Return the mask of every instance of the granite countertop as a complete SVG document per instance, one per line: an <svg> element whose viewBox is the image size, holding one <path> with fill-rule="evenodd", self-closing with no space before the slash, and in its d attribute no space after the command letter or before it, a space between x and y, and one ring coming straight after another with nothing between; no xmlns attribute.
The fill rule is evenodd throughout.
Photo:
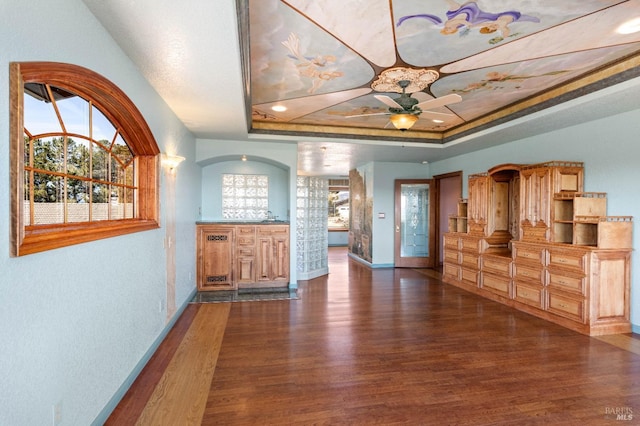
<svg viewBox="0 0 640 426"><path fill-rule="evenodd" d="M277 220L246 220L248 221L240 220L233 221L227 220L208 220L206 221L197 221L195 225L210 225L214 224L235 225L244 225L248 224L251 225L282 225L284 224L289 225L289 221Z"/></svg>

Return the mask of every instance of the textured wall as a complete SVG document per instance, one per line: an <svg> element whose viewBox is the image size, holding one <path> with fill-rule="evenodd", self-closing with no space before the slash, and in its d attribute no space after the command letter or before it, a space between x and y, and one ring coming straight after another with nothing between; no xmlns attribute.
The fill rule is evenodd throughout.
<svg viewBox="0 0 640 426"><path fill-rule="evenodd" d="M166 255L163 247L166 194L163 176L161 184L161 223L164 228L49 251L17 258L9 258L8 179L9 142L8 72L9 62L40 60L74 63L100 73L125 91L145 117L162 151L169 149L188 158L176 172L175 292L178 305L182 304L196 287L191 275L194 270L194 226L200 201L200 169L194 162L195 140L104 30L80 0L31 0L27 2L0 2L2 53L0 57L0 128L4 137L0 147L0 205L4 206L0 218L0 319L0 425L38 425L53 424L54 405L60 408L63 425L89 425L109 402L165 328L167 296Z"/></svg>

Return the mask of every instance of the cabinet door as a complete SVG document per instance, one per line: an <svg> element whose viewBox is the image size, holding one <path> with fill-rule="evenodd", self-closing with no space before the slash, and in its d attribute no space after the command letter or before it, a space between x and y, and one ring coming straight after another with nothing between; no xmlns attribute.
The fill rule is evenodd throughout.
<svg viewBox="0 0 640 426"><path fill-rule="evenodd" d="M281 281L288 282L289 278L289 256L288 249L289 239L288 235L276 235L272 237L272 250L273 254L271 268L272 273L271 277L273 281Z"/></svg>
<svg viewBox="0 0 640 426"><path fill-rule="evenodd" d="M469 220L477 223L486 224L487 219L488 199L488 177L483 175L476 176L470 176L468 182L468 191L469 195L468 200L468 218Z"/></svg>
<svg viewBox="0 0 640 426"><path fill-rule="evenodd" d="M288 235L280 235L277 234L269 236L261 235L257 237L257 246L258 250L257 257L257 266L256 281L264 283L273 282L274 284L287 283L289 279L289 264Z"/></svg>
<svg viewBox="0 0 640 426"><path fill-rule="evenodd" d="M256 281L261 282L272 281L272 265L273 261L272 250L272 240L271 236L259 235L257 239L257 260Z"/></svg>
<svg viewBox="0 0 640 426"><path fill-rule="evenodd" d="M238 257L236 261L236 284L238 285L247 284L255 282L255 257Z"/></svg>
<svg viewBox="0 0 640 426"><path fill-rule="evenodd" d="M198 290L235 289L233 277L233 252L234 230L232 227L203 227L199 229L198 238L198 283Z"/></svg>
<svg viewBox="0 0 640 426"><path fill-rule="evenodd" d="M255 254L256 246L256 226L238 226L236 230L237 234L236 239L235 279L237 287L246 284L250 284L255 282L256 258Z"/></svg>
<svg viewBox="0 0 640 426"><path fill-rule="evenodd" d="M550 206L552 194L551 185L551 170L548 168L541 168L537 169L532 169L521 171L521 205L520 212L521 222L527 220L533 227L540 221L544 222L548 227L550 224Z"/></svg>

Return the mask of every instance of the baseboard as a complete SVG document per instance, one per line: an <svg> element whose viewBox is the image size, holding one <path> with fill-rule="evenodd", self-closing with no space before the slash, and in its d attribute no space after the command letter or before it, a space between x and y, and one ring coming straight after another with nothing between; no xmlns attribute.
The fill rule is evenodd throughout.
<svg viewBox="0 0 640 426"><path fill-rule="evenodd" d="M384 268L393 268L396 266L393 264L374 264L359 257L358 256L351 253L348 253L348 257L373 269Z"/></svg>
<svg viewBox="0 0 640 426"><path fill-rule="evenodd" d="M138 362L132 371L92 423L92 426L100 426L104 424L120 402L136 379L168 334L196 294L197 289L194 289L192 293L188 296L182 306L178 309L176 313L166 325L160 334L149 348L142 358Z"/></svg>
<svg viewBox="0 0 640 426"><path fill-rule="evenodd" d="M330 272L329 271L328 267L325 267L309 272L298 272L297 279L299 281L305 281L313 279L322 276L326 275Z"/></svg>

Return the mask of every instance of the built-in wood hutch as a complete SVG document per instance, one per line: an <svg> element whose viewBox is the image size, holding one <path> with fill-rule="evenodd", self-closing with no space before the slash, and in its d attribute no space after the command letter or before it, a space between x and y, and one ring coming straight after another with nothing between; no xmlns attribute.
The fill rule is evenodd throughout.
<svg viewBox="0 0 640 426"><path fill-rule="evenodd" d="M470 175L468 179L468 198L459 201L457 212L449 217L449 232L444 235L444 255L443 278L446 282L584 334L597 335L630 332L630 260L632 248L632 218L628 216L607 216L606 193L584 192L583 183L584 171L583 162L552 161L533 165L506 164L497 166L485 173Z"/></svg>
<svg viewBox="0 0 640 426"><path fill-rule="evenodd" d="M289 224L277 222L267 223L227 223L201 222L196 224L197 236L197 291L232 290L247 288L265 288L287 287L289 283Z"/></svg>

